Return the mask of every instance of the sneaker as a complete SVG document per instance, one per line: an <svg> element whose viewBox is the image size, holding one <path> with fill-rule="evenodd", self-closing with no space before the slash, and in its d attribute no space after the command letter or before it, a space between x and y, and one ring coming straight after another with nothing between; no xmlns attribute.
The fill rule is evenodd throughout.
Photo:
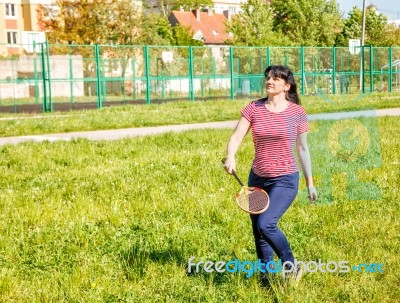
<svg viewBox="0 0 400 303"><path fill-rule="evenodd" d="M269 288L271 288L271 274L269 273L260 273L259 281L262 287Z"/></svg>
<svg viewBox="0 0 400 303"><path fill-rule="evenodd" d="M266 288L271 288L272 286L272 282L274 281L275 271L275 267L273 264L269 264L269 268L268 269L264 268L264 272L260 272L259 281L261 285L262 286ZM267 263L269 262L264 262Z"/></svg>

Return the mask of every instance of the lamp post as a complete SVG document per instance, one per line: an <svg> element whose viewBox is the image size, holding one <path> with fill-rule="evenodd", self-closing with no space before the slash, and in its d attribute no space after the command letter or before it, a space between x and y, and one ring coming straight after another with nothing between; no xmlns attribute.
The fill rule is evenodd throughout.
<svg viewBox="0 0 400 303"><path fill-rule="evenodd" d="M366 0L363 0L363 9L362 28L361 47L361 58L360 77L360 91L361 89L364 94L363 80L364 78L364 51L365 37L365 33L366 15Z"/></svg>
<svg viewBox="0 0 400 303"><path fill-rule="evenodd" d="M363 14L362 25L362 29L361 46L363 47L365 43L365 32L366 16L366 9L367 11L366 4L366 0L363 0Z"/></svg>

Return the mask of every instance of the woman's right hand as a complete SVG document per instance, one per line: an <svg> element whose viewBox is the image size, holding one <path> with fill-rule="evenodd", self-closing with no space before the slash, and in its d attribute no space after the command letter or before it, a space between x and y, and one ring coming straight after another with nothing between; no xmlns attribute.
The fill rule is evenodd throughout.
<svg viewBox="0 0 400 303"><path fill-rule="evenodd" d="M237 172L236 171L236 162L234 157L229 157L225 159L224 164L224 169L225 169L227 173L232 174L233 171Z"/></svg>

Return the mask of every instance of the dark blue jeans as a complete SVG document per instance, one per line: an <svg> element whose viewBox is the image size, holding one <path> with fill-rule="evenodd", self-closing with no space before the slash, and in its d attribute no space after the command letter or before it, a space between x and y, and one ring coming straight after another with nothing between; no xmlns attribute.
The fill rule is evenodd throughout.
<svg viewBox="0 0 400 303"><path fill-rule="evenodd" d="M274 251L280 259L284 262L287 261L294 262L294 257L287 239L281 230L276 226L279 220L295 199L298 191L299 173L295 173L271 178L264 178L257 175L251 170L249 177L248 185L264 189L269 194L270 202L268 209L264 213L257 215L250 215L252 222L252 226L257 256L265 264L270 261L273 261Z"/></svg>

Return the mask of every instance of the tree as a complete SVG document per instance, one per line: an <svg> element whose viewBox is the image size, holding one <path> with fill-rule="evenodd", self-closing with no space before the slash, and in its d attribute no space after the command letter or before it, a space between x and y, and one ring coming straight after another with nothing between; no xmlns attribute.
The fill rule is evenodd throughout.
<svg viewBox="0 0 400 303"><path fill-rule="evenodd" d="M266 3L262 0L248 0L242 7L243 11L233 17L231 21L227 23L227 30L233 34L233 38L228 42L234 45L253 46L264 46L285 45L289 45L292 43L287 39L278 31L273 31L273 20L274 16L270 4Z"/></svg>
<svg viewBox="0 0 400 303"><path fill-rule="evenodd" d="M164 17L168 16L171 10L174 5L175 0L146 0L148 1L143 1L144 8L149 12L159 11L156 13L161 13Z"/></svg>
<svg viewBox="0 0 400 303"><path fill-rule="evenodd" d="M138 40L138 44L149 45L170 45L174 40L173 34L172 32L172 28L168 20L164 16L160 14L153 13L147 15L143 17L143 26L142 24L143 29L140 36Z"/></svg>
<svg viewBox="0 0 400 303"><path fill-rule="evenodd" d="M172 28L173 32L173 39L174 37L173 45L180 46L201 46L204 44L200 41L192 39L193 35L193 34L190 28L185 27L181 25L177 25Z"/></svg>
<svg viewBox="0 0 400 303"><path fill-rule="evenodd" d="M140 36L142 18L137 6L133 1L127 0L83 0L79 1L71 0L57 0L55 4L58 8L57 13L53 14L46 14L46 7L43 7L44 15L52 16L49 18L41 18L40 21L43 28L48 32L47 36L50 43L72 44L83 45L103 44L122 45L134 45ZM118 64L120 68L122 77L124 77L126 69L130 60L134 55L135 49L126 47L121 47L111 48L106 49L108 63L114 65ZM79 53L82 57L87 58L95 56L93 48L81 46L76 46L65 51ZM95 65L90 59L84 62L84 70L87 77L95 73ZM122 82L121 87L122 93L124 90L124 86Z"/></svg>
<svg viewBox="0 0 400 303"><path fill-rule="evenodd" d="M48 32L47 37L50 43L64 43L68 42L70 44L89 44L100 41L101 37L92 32L97 29L96 28L95 24L99 24L97 28L101 25L97 17L94 9L97 5L89 1L81 1L79 2L67 0L57 0L55 4L58 8L55 14L52 14L50 18L44 18L39 20L42 24L43 29ZM47 7L43 7L44 15L49 15L46 11Z"/></svg>
<svg viewBox="0 0 400 303"><path fill-rule="evenodd" d="M387 30L387 31L385 36L387 41L387 46L400 46L400 27L394 24L389 24Z"/></svg>
<svg viewBox="0 0 400 303"><path fill-rule="evenodd" d="M96 8L105 21L105 26L100 27L105 29L105 39L108 43L126 45L136 44L141 36L143 20L142 13L132 0L118 0L116 1L108 1L108 5L98 8Z"/></svg>
<svg viewBox="0 0 400 303"><path fill-rule="evenodd" d="M187 11L194 9L198 9L207 7L211 7L214 5L213 0L150 0L145 3L147 9L159 9L164 17L168 17L172 10L178 10L182 8Z"/></svg>
<svg viewBox="0 0 400 303"><path fill-rule="evenodd" d="M391 31L391 28L388 23L387 17L381 14L376 13L376 11L372 9L367 9L366 13L365 36L365 45L382 46L387 46L392 45L393 41L391 43L389 38L388 40L388 35ZM336 40L336 46L347 46L349 39L361 39L362 31L362 24L363 12L359 8L355 7L349 13L349 17L345 20L343 28L341 32L337 35Z"/></svg>
<svg viewBox="0 0 400 303"><path fill-rule="evenodd" d="M133 1L125 0L98 0L94 1L90 0L83 0L79 1L69 0L57 0L55 4L58 8L57 13L48 18L41 17L39 21L41 25L48 33L47 37L50 43L88 44L104 44L108 43L125 44L129 44L134 43L135 39L140 35L141 21L140 12ZM48 15L45 11L49 8L43 7L44 15Z"/></svg>
<svg viewBox="0 0 400 303"><path fill-rule="evenodd" d="M179 46L200 45L204 45L199 41L197 41L192 38L193 34L190 29L183 26L179 25L172 27L168 20L161 14L152 13L144 17L143 26L146 30L142 31L140 38L138 40L138 44L153 45L174 45Z"/></svg>
<svg viewBox="0 0 400 303"><path fill-rule="evenodd" d="M335 42L335 33L341 29L342 23L342 19L339 10L338 5L335 0L273 0L271 6L274 12L274 31L281 31L292 41L297 45L312 46L333 46Z"/></svg>
<svg viewBox="0 0 400 303"><path fill-rule="evenodd" d="M181 9L187 10L198 9L208 7L212 7L214 4L212 0L176 0L174 4L174 9L178 9L183 8Z"/></svg>

